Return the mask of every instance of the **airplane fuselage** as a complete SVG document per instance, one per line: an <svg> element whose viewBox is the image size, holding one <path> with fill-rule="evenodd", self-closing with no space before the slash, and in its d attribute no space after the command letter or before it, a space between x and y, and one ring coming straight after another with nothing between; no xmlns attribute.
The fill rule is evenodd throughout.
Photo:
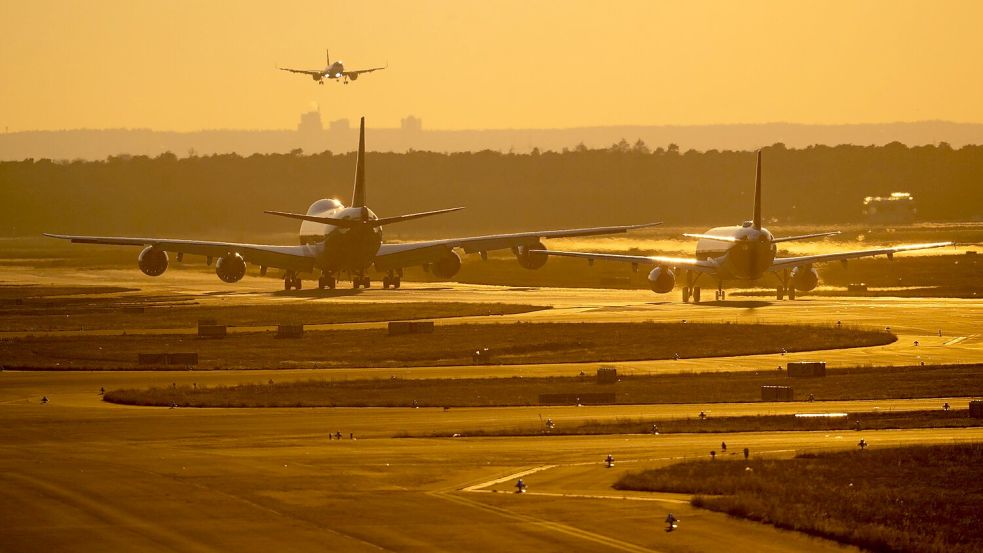
<svg viewBox="0 0 983 553"><path fill-rule="evenodd" d="M750 225L739 226L718 227L708 230L704 235L720 236L727 240L715 240L711 238L699 238L696 248L696 258L700 260L710 260L718 263L718 277L722 280L754 280L761 277L771 266L777 252L777 247L772 242L773 236L766 228L756 229ZM729 240L731 238L737 239L736 242Z"/></svg>
<svg viewBox="0 0 983 553"><path fill-rule="evenodd" d="M330 273L345 271L360 273L371 265L382 242L382 234L381 227L372 227L367 225L363 227L347 228L310 221L302 221L299 236L301 244L317 245L318 249L315 258L315 264L323 271ZM368 207L346 207L337 200L322 199L311 205L306 214L316 216L357 221L364 220L374 220L378 218Z"/></svg>
<svg viewBox="0 0 983 553"><path fill-rule="evenodd" d="M330 79L339 78L344 75L344 67L342 62L336 61L331 64L324 69L321 73L321 77L325 77Z"/></svg>

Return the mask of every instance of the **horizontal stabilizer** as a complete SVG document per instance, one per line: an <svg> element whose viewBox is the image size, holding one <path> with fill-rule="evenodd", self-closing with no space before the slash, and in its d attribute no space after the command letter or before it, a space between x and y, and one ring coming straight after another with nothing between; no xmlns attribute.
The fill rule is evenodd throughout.
<svg viewBox="0 0 983 553"><path fill-rule="evenodd" d="M384 218L366 220L354 219L342 219L276 211L264 211L264 213L295 219L314 222L329 225L345 228L353 228L365 226L371 228L441 214L460 210L465 208L463 207L450 208Z"/></svg>
<svg viewBox="0 0 983 553"><path fill-rule="evenodd" d="M701 234L686 233L682 236L693 238L713 240L724 242L740 242L741 240L735 237L731 236L719 236L715 235Z"/></svg>
<svg viewBox="0 0 983 553"><path fill-rule="evenodd" d="M830 231L832 232L827 232L795 236L776 238L772 239L772 243L776 243L792 241L801 240L820 237L832 236L841 234L841 231Z"/></svg>

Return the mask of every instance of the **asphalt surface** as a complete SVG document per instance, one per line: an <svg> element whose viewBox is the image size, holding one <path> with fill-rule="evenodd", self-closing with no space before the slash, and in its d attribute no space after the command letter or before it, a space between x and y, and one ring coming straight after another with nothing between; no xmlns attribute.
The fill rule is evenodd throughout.
<svg viewBox="0 0 983 553"><path fill-rule="evenodd" d="M392 374L417 377L534 374L573 374L596 365L563 364L537 366L265 371L62 373L4 371L0 377L0 547L7 551L103 551L113 548L129 551L539 551L844 551L839 544L691 508L685 495L617 492L610 485L625 471L659 466L686 458L709 458L709 450L719 450L720 434L447 439L392 437L407 434L511 427L549 416L560 425L605 418L693 416L703 409L714 415L937 408L945 401L958 405L968 398L850 402L468 409L182 409L125 407L103 403L97 390L195 382L202 385L318 377L346 378ZM624 371L759 370L797 359L824 358L830 365L962 363L982 360L983 304L974 300L863 298L805 298L791 302L739 300L695 306L678 303L678 297L634 291L534 289L406 283L400 291L282 292L278 280L248 279L232 287L218 282L213 275L173 270L160 279L145 278L136 271L46 271L43 275L13 270L1 279L6 283L117 284L139 286L143 293L179 293L217 304L297 302L461 301L518 302L553 306L551 310L494 319L498 321L683 321L794 322L892 327L900 341L888 346L807 354L615 364ZM718 455L718 462L738 458L731 454L748 446L753 456L791 456L797 452L855 448L861 436L874 448L901 445L983 440L983 428L842 432L727 433L729 453ZM666 533L662 522L669 511L681 520L678 531ZM529 486L528 494L511 493L520 475ZM617 459L613 469L602 466L608 453ZM342 441L327 437L340 431Z"/></svg>

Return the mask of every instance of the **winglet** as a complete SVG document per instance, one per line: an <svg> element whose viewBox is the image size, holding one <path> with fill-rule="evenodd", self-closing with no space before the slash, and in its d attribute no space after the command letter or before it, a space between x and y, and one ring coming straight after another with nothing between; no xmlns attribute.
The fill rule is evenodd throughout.
<svg viewBox="0 0 983 553"><path fill-rule="evenodd" d="M354 187L351 207L365 207L365 200L364 165L365 149L365 119L363 115L360 121L360 127L359 142L356 161L356 169Z"/></svg>
<svg viewBox="0 0 983 553"><path fill-rule="evenodd" d="M752 225L754 229L759 230L762 228L761 215L761 153L760 149L757 153L755 185L755 192L752 221Z"/></svg>

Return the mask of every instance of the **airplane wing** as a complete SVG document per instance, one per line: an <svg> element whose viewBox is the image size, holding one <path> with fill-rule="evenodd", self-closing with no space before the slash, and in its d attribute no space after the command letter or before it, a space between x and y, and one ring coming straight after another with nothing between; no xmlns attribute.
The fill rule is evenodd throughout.
<svg viewBox="0 0 983 553"><path fill-rule="evenodd" d="M304 69L282 68L278 68L278 69L289 72L310 75L322 75L324 72L324 70L308 70Z"/></svg>
<svg viewBox="0 0 983 553"><path fill-rule="evenodd" d="M267 245L173 239L85 236L50 234L46 233L43 235L54 238L68 240L74 243L133 246L155 246L168 252L216 257L220 257L229 253L239 253L246 262L257 265L291 270L299 272L308 272L313 270L315 251L313 247L308 245L288 246Z"/></svg>
<svg viewBox="0 0 983 553"><path fill-rule="evenodd" d="M467 253L474 253L513 248L521 246L539 247L541 238L552 238L602 235L624 233L630 230L652 227L662 223L647 224L544 231L536 231L428 241L391 244L382 244L376 256L375 261L376 269L387 270L428 263L438 259L454 248L461 248Z"/></svg>
<svg viewBox="0 0 983 553"><path fill-rule="evenodd" d="M386 66L382 67L379 67L367 69L344 71L343 73L345 77L357 76L363 73L367 73L372 72L379 70L385 69L388 67Z"/></svg>
<svg viewBox="0 0 983 553"><path fill-rule="evenodd" d="M690 270L712 273L717 269L716 263L711 260L699 260L692 258L684 258L664 256L639 256L582 252L575 252L548 250L531 250L535 252L543 253L551 256L583 258L591 262L595 260L626 262L635 265L653 265L671 267L683 267Z"/></svg>
<svg viewBox="0 0 983 553"><path fill-rule="evenodd" d="M769 270L773 271L790 268L797 266L833 261L842 261L851 259L881 255L886 255L890 258L894 254L909 251L937 248L956 245L954 242L938 242L934 243L915 244L873 249L807 256L783 258L776 258Z"/></svg>

